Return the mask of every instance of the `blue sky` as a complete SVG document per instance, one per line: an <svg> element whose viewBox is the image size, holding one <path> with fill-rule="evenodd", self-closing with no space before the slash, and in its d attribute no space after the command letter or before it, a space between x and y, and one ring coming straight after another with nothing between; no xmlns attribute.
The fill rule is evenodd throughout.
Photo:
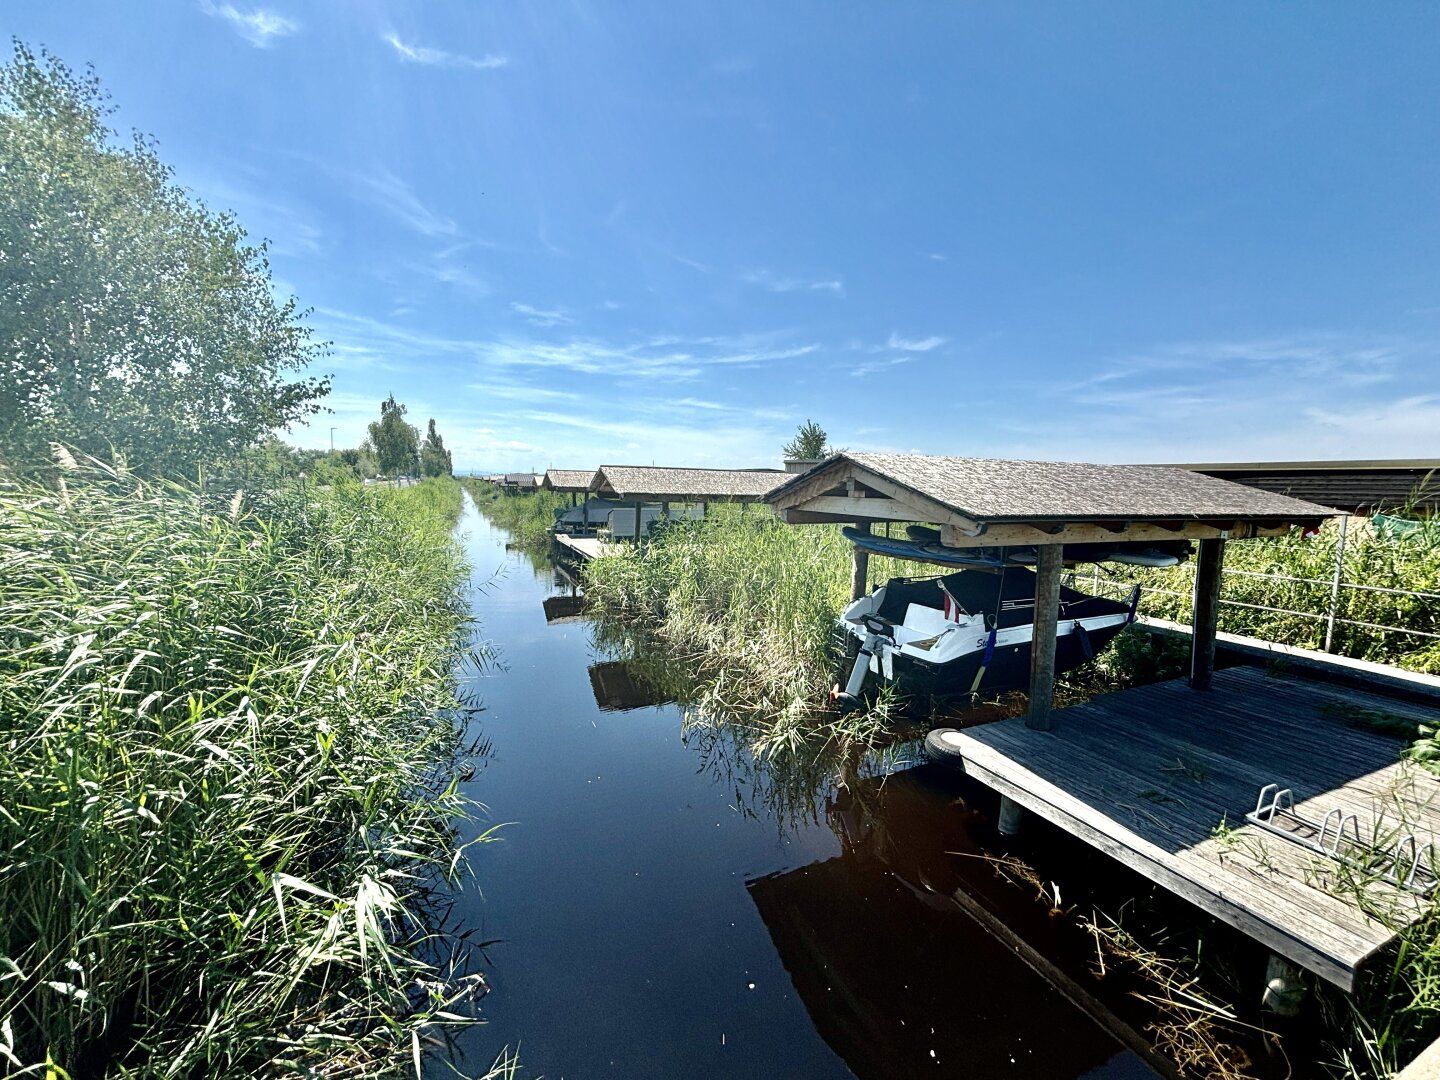
<svg viewBox="0 0 1440 1080"><path fill-rule="evenodd" d="M422 5L297 0L107 3L19 0L0 27L75 64L93 63L120 108L115 124L151 133L181 182L270 241L276 281L314 309L313 327L333 344L334 412L290 436L303 445L356 444L387 392L407 403L417 424L434 415L461 468L591 467L604 463L775 465L780 443L808 416L850 448L1111 461L1440 455L1440 8L1432 4L1001 4L433 2Z"/></svg>

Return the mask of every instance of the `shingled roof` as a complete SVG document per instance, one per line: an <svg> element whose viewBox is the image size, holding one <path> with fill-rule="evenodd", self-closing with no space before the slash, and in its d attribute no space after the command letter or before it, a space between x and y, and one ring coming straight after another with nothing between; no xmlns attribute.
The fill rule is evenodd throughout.
<svg viewBox="0 0 1440 1080"><path fill-rule="evenodd" d="M782 509L830 506L845 494L834 489L850 481L878 486L871 496L897 498L978 523L1033 523L1257 520L1310 522L1335 514L1332 509L1277 493L1244 486L1180 468L892 454L848 453L837 455L770 491L765 501Z"/></svg>
<svg viewBox="0 0 1440 1080"><path fill-rule="evenodd" d="M546 489L561 492L587 492L594 474L592 470L546 469L541 486Z"/></svg>
<svg viewBox="0 0 1440 1080"><path fill-rule="evenodd" d="M598 470L592 482L592 489L603 495L624 500L642 498L654 501L727 499L756 500L763 497L791 475L781 470L684 468L606 465Z"/></svg>

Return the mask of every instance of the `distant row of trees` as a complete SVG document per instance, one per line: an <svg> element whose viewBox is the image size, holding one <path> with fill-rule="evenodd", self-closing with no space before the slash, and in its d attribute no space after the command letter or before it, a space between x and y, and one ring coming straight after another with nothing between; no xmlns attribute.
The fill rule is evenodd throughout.
<svg viewBox="0 0 1440 1080"><path fill-rule="evenodd" d="M93 74L77 76L57 60L16 43L13 58L0 69L0 457L17 464L46 458L52 441L156 475L192 474L202 466L234 459L261 446L270 434L318 411L330 381L306 372L326 351L315 340L294 300L278 300L263 245L251 245L232 215L212 212L182 191L148 142L137 136L125 142L105 124L111 106Z"/></svg>

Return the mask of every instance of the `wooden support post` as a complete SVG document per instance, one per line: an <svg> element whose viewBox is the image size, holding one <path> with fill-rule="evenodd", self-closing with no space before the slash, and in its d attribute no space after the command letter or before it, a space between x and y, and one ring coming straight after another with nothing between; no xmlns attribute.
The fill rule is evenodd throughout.
<svg viewBox="0 0 1440 1080"><path fill-rule="evenodd" d="M634 542L638 545L641 539L642 504L637 501L634 511Z"/></svg>
<svg viewBox="0 0 1440 1080"><path fill-rule="evenodd" d="M1189 683L1193 689L1205 690L1210 688L1214 667L1215 647L1225 543L1223 538L1198 540L1195 583L1192 602L1192 635Z"/></svg>
<svg viewBox="0 0 1440 1080"><path fill-rule="evenodd" d="M1044 544L1037 547L1037 557L1030 672L1029 703L1026 726L1038 730L1050 730L1053 696L1061 575L1063 568L1063 546L1059 544Z"/></svg>
<svg viewBox="0 0 1440 1080"><path fill-rule="evenodd" d="M577 504L577 493L571 490L570 495L570 505L573 509Z"/></svg>
<svg viewBox="0 0 1440 1080"><path fill-rule="evenodd" d="M1278 1016L1290 1018L1297 1016L1302 1009L1306 988L1297 970L1287 961L1272 953L1267 960L1265 975L1266 983L1262 998L1262 1006Z"/></svg>
<svg viewBox="0 0 1440 1080"><path fill-rule="evenodd" d="M668 519L669 515L669 501L661 501L660 519L662 522Z"/></svg>
<svg viewBox="0 0 1440 1080"><path fill-rule="evenodd" d="M1021 829L1023 817L1023 808L1007 796L1001 794L1000 800L997 824L997 830L1002 837L1012 837L1018 835Z"/></svg>
<svg viewBox="0 0 1440 1080"><path fill-rule="evenodd" d="M869 553L857 545L853 547L852 582L852 600L857 600L867 594L868 563ZM872 530L869 522L857 523L856 530L867 534Z"/></svg>

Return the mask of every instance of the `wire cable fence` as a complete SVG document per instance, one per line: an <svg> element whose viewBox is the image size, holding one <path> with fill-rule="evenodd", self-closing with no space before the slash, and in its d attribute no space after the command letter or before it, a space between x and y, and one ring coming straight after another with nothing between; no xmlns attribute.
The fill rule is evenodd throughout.
<svg viewBox="0 0 1440 1080"><path fill-rule="evenodd" d="M1440 545L1419 537L1396 536L1373 527L1367 519L1342 517L1313 535L1228 543L1222 585L1220 630L1431 673L1440 673ZM1077 587L1118 594L1142 585L1141 613L1188 624L1191 620L1194 563L1166 569L1096 567L1075 573Z"/></svg>

